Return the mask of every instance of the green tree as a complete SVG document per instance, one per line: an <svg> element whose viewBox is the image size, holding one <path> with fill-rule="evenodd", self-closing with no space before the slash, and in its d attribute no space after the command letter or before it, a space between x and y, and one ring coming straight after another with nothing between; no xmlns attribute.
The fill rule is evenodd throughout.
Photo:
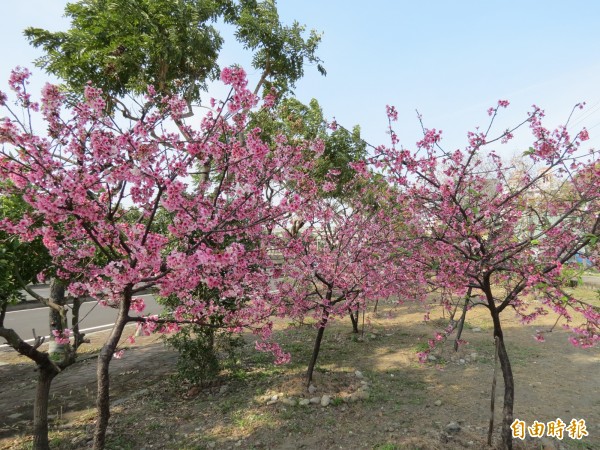
<svg viewBox="0 0 600 450"><path fill-rule="evenodd" d="M38 273L47 268L50 262L49 256L43 244L39 238L29 242L22 242L14 236L0 230L0 327L4 320L6 309L9 304L24 300L22 292L24 285L33 281ZM20 218L28 205L19 197L15 195L0 196L0 220L6 218L14 220Z"/></svg>
<svg viewBox="0 0 600 450"><path fill-rule="evenodd" d="M120 98L128 94L145 94L148 85L153 85L159 94L180 94L190 101L197 101L207 82L220 74L217 59L224 40L215 26L219 19L236 27L236 39L254 53L253 66L263 73L257 88L276 86L280 90L288 90L303 75L305 62L316 64L321 73L325 73L320 60L315 54L320 41L320 35L313 30L304 38L305 28L296 22L289 26L280 24L275 1L271 0L81 0L66 5L65 15L71 19L71 28L66 31L53 32L38 28L28 27L24 32L31 44L44 50L46 54L35 62L38 66L62 79L70 91L81 92L89 81L111 98Z"/></svg>
<svg viewBox="0 0 600 450"><path fill-rule="evenodd" d="M345 128L327 124L321 107L316 99L312 99L307 106L294 97L287 96L280 101L274 113L263 111L256 113L253 118L254 125L261 127L263 139L268 142L273 142L276 135L283 135L292 143L320 139L324 144L324 152L319 158L311 176L323 187L327 181L336 185L332 190L326 189L321 192L324 197L343 197L353 195L358 186L353 184L353 190L348 191L349 182L355 178L355 171L349 164L358 162L364 159L367 153L367 143L361 138L360 126L356 125L350 130Z"/></svg>

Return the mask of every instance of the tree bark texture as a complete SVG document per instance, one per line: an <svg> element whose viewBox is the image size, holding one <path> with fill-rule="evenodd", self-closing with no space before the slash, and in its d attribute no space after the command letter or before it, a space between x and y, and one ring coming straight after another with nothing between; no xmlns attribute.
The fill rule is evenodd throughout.
<svg viewBox="0 0 600 450"><path fill-rule="evenodd" d="M62 355L64 352L64 344L57 344L55 341L55 337L52 332L55 330L61 332L67 327L66 316L55 309L51 308L49 310L49 324L50 334L49 341L50 339L49 353L52 354L57 353ZM62 307L66 304L65 294L65 285L60 281L53 277L50 284L50 292L49 301Z"/></svg>
<svg viewBox="0 0 600 450"><path fill-rule="evenodd" d="M329 315L329 311L325 310L322 317L317 334L314 346L313 351L309 364L307 372L307 386L311 385L314 370L320 349L320 347Z"/></svg>
<svg viewBox="0 0 600 450"><path fill-rule="evenodd" d="M502 444L501 448L505 450L512 450L513 444L511 425L513 421L514 395L514 380L511 366L508 354L504 342L502 328L501 329L499 314L495 312L492 316L494 324L494 337L498 339L498 356L503 377L504 385L503 414L501 437L502 439Z"/></svg>
<svg viewBox="0 0 600 450"><path fill-rule="evenodd" d="M80 312L80 308L83 301L78 297L73 299L72 310L72 330L74 338L74 343L73 345L75 349L78 349L80 345L84 342L85 334L79 331Z"/></svg>
<svg viewBox="0 0 600 450"><path fill-rule="evenodd" d="M106 441L106 433L110 416L110 399L109 390L110 386L109 365L123 332L124 328L128 321L128 314L132 298L131 285L124 292L119 308L118 315L114 326L107 340L103 346L98 357L97 370L97 418L93 446L94 450L99 450L104 449Z"/></svg>
<svg viewBox="0 0 600 450"><path fill-rule="evenodd" d="M4 300L0 301L0 327L3 327L7 309L8 305L8 301L7 300Z"/></svg>
<svg viewBox="0 0 600 450"><path fill-rule="evenodd" d="M52 381L57 373L49 368L41 368L40 366L39 370L35 401L34 406L33 417L34 421L33 426L33 450L49 450L48 425L48 409L49 395Z"/></svg>
<svg viewBox="0 0 600 450"><path fill-rule="evenodd" d="M353 333L358 334L359 332L358 324L359 318L359 312L358 310L354 311L349 309L349 313L352 324L352 327Z"/></svg>

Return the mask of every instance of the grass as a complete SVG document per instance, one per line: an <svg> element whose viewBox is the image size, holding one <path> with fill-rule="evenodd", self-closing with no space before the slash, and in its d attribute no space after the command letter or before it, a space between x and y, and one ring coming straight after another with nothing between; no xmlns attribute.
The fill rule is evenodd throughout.
<svg viewBox="0 0 600 450"><path fill-rule="evenodd" d="M226 375L230 378L238 382L246 383L268 379L282 374L285 370L280 366L273 365L273 356L267 353L255 351L249 348L242 348L241 353L244 362L227 371ZM285 367L294 366L292 364Z"/></svg>
<svg viewBox="0 0 600 450"><path fill-rule="evenodd" d="M162 429L166 426L160 423L150 423L147 427L149 431L153 431L154 432Z"/></svg>
<svg viewBox="0 0 600 450"><path fill-rule="evenodd" d="M111 436L111 439L107 439L106 448L108 450L135 450L136 446L126 437L121 435L116 435L115 437Z"/></svg>
<svg viewBox="0 0 600 450"><path fill-rule="evenodd" d="M335 397L331 400L331 404L334 406L339 406L344 404L344 402L342 398L340 397Z"/></svg>
<svg viewBox="0 0 600 450"><path fill-rule="evenodd" d="M239 399L233 398L226 398L219 402L219 409L222 415L223 414L227 414L233 411L240 406L241 406L241 403Z"/></svg>
<svg viewBox="0 0 600 450"><path fill-rule="evenodd" d="M256 427L260 425L264 425L273 422L273 418L271 414L267 413L261 414L254 412L248 412L241 410L239 410L231 415L231 420L234 426L239 428L246 429L251 429Z"/></svg>
<svg viewBox="0 0 600 450"><path fill-rule="evenodd" d="M567 293L568 292L576 299L588 302L596 306L600 306L600 294L598 289L593 289L586 286L581 285L573 289L567 289Z"/></svg>
<svg viewBox="0 0 600 450"><path fill-rule="evenodd" d="M521 343L519 345L511 341L505 343L509 359L512 365L515 366L529 364L542 356L543 350L540 345L534 346Z"/></svg>
<svg viewBox="0 0 600 450"><path fill-rule="evenodd" d="M429 350L429 346L427 342L423 342L416 344L414 347L414 353L416 353L425 352Z"/></svg>
<svg viewBox="0 0 600 450"><path fill-rule="evenodd" d="M391 372L386 374L385 378L379 377L374 377L377 381L373 382L370 391L368 402L372 404L381 404L392 403L394 408L398 408L402 405L423 405L425 392L427 384L421 380L413 379L411 376L401 372ZM395 395L389 395L392 391Z"/></svg>

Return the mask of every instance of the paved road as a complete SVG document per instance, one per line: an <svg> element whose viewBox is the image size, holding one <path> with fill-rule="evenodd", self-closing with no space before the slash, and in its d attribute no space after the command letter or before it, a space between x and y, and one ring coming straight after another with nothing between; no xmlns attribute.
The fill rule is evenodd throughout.
<svg viewBox="0 0 600 450"><path fill-rule="evenodd" d="M7 311L4 325L7 328L12 328L23 338L28 342L33 342L33 328L37 335L49 336L49 307L40 307L13 311ZM80 331L88 334L92 332L100 331L111 328L118 312L113 308L103 307L92 301L81 304L80 311ZM146 306L143 314L157 314L162 310L162 306L158 305L151 294L139 296L144 299ZM0 338L0 349L6 347L4 340ZM40 294L42 295L47 294L42 287ZM68 314L69 325L71 320L70 313Z"/></svg>

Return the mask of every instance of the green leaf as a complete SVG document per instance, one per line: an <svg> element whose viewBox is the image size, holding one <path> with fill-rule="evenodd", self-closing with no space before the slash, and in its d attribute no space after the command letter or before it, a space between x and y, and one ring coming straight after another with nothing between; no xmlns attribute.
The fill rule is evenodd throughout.
<svg viewBox="0 0 600 450"><path fill-rule="evenodd" d="M71 28L66 31L54 32L29 26L24 33L32 45L43 50L45 55L37 60L36 64L64 81L71 92L81 94L89 80L109 97L121 98L129 94L145 94L148 85L153 85L160 95L180 94L192 101L199 100L209 81L217 78L220 72L217 60L224 41L215 24L224 22L234 27L237 40L253 54L253 67L266 75L264 89L276 86L279 92L284 92L303 76L305 65L316 66L319 72L326 73L315 53L322 37L313 30L306 36L305 27L295 22L289 26L282 24L274 1L192 0L87 0L67 4L64 15L71 20Z"/></svg>

